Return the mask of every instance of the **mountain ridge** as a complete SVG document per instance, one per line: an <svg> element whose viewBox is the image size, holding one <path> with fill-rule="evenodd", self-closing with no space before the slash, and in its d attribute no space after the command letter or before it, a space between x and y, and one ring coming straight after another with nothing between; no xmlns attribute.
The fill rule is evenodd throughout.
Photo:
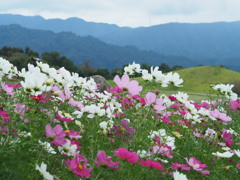
<svg viewBox="0 0 240 180"><path fill-rule="evenodd" d="M58 51L63 55L69 58L77 65L78 65L85 60L90 60L91 64L92 65L98 68L106 68L111 69L115 67L121 67L125 64L131 63L134 61L138 63L147 63L151 65L159 65L162 63L166 63L172 65L181 65L187 67L199 64L197 60L192 59L182 56L168 56L149 51L142 51L137 48L133 46L120 46L108 44L102 41L91 36L85 36L81 37L71 32L65 32L55 33L49 30L39 30L26 28L16 24L14 25L0 25L0 47L7 46L23 48L28 47L40 53L52 51ZM191 64L188 64L190 60Z"/></svg>
<svg viewBox="0 0 240 180"><path fill-rule="evenodd" d="M61 19L45 19L40 16L26 16L18 15L0 14L0 25L5 24L5 25L13 23L32 29L50 30L56 33L65 32L71 32L77 35L86 37L91 36L100 40L110 45L115 45L123 47L127 46L133 48L134 46L139 50L159 54L170 57L171 56L186 57L189 61L189 65L185 62L179 62L179 65L183 65L187 67L198 64L209 65L219 65L221 64L235 70L240 71L240 67L239 63L240 57L240 42L237 40L240 39L240 21L207 23L169 23L145 27L129 28L131 27L122 27L112 24L88 22L82 19L74 17L65 20ZM170 65L172 65L171 61L168 61Z"/></svg>

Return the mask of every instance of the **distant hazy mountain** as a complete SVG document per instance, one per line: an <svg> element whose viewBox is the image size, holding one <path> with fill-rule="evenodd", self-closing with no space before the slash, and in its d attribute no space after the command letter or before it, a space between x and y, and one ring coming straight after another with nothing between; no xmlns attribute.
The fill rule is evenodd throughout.
<svg viewBox="0 0 240 180"><path fill-rule="evenodd" d="M17 24L21 25L21 26L33 29L50 30L54 32L72 32L78 35L85 36L86 36L90 35L95 37L102 36L116 31L120 28L116 25L104 23L99 23L87 22L82 19L78 18L70 18L65 20L59 19L50 19L46 20L40 16L24 16L20 15L4 14L0 14L0 25L4 25ZM132 29L128 27L123 27L119 29L125 30Z"/></svg>
<svg viewBox="0 0 240 180"><path fill-rule="evenodd" d="M230 57L240 57L240 21L227 23L226 22L210 23L200 23L196 24L184 23L171 23L147 27L132 28L126 27L120 27L111 24L87 22L78 18L70 18L65 20L55 19L46 20L39 16L32 16L34 17L27 16L3 14L0 17L0 25L19 24L25 27L37 29L50 30L56 32L70 31L79 35L84 36L90 35L111 44L120 45L132 45L144 50L149 50L165 54L183 55L188 56L209 58Z"/></svg>
<svg viewBox="0 0 240 180"><path fill-rule="evenodd" d="M39 53L53 51L57 51L75 62L75 64L79 64L83 61L88 59L93 66L100 68L108 68L121 67L125 64L132 63L134 60L138 63L146 63L150 65L159 65L162 63L166 63L170 65L181 65L187 67L198 65L199 63L197 60L190 58L182 56L167 56L156 53L157 52L139 50L138 48L131 46L127 46L123 47L115 45L108 44L90 36L84 37L79 36L72 33L68 32L55 33L51 31L41 30L36 30L25 28L15 24L16 25L4 25L0 26L0 47L7 46L23 48L27 46L34 50L38 51Z"/></svg>
<svg viewBox="0 0 240 180"><path fill-rule="evenodd" d="M203 23L196 24L184 23L171 23L147 27L132 28L126 27L120 27L111 24L87 22L78 18L70 18L65 20L57 19L51 19L47 20L39 16L28 16L4 14L0 14L0 25L20 24L21 26L33 29L48 30L55 32L73 32L67 33L54 34L55 39L42 39L42 41L50 42L45 46L39 46L40 37L35 37L28 40L32 42L20 43L22 48L26 43L31 44L31 48L41 52L50 50L54 48L70 58L75 62L79 62L85 58L90 58L97 67L114 67L113 63L128 63L133 60L142 62L144 61L150 64L158 64L161 62L166 62L170 65L181 65L188 67L199 64L208 65L224 65L236 71L240 71L240 21L235 22ZM85 46L83 42L92 42L91 46ZM35 31L45 35L46 31ZM17 44L14 39L11 44ZM111 54L112 60L109 60L109 54ZM74 47L69 44L76 45L80 47ZM58 41L65 44L57 44ZM75 49L77 48L81 49L81 52ZM87 37L78 37L78 35ZM116 52L124 54L117 54ZM109 45L112 44L119 46ZM93 36L93 38L87 36Z"/></svg>

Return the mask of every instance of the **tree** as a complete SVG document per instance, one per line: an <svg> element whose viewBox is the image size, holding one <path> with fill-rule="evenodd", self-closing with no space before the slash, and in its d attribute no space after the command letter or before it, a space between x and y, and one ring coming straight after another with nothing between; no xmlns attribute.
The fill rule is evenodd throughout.
<svg viewBox="0 0 240 180"><path fill-rule="evenodd" d="M110 73L108 69L106 68L99 68L98 70L97 68L96 74L99 75L100 75L107 79L110 79Z"/></svg>
<svg viewBox="0 0 240 180"><path fill-rule="evenodd" d="M144 69L150 71L151 67L151 66L146 63L142 63L141 65L141 69Z"/></svg>
<svg viewBox="0 0 240 180"><path fill-rule="evenodd" d="M72 72L77 72L78 70L78 69L74 63L65 56L60 56L60 53L56 51L53 51L49 52L44 52L42 55L42 59L48 63L49 65L54 67L57 68L66 67L64 68Z"/></svg>
<svg viewBox="0 0 240 180"><path fill-rule="evenodd" d="M172 67L172 71L174 71L184 69L184 67L182 66L176 65Z"/></svg>
<svg viewBox="0 0 240 180"><path fill-rule="evenodd" d="M39 57L39 56L38 52L32 50L28 47L26 47L24 53L29 56L35 57Z"/></svg>
<svg viewBox="0 0 240 180"><path fill-rule="evenodd" d="M164 73L170 72L171 70L170 66L164 63L161 63L159 67L159 71L160 70Z"/></svg>
<svg viewBox="0 0 240 180"><path fill-rule="evenodd" d="M85 60L82 62L80 67L78 71L79 75L83 77L88 77L93 75L96 74L97 71L96 68L95 68L91 66L90 65L90 60L88 59L86 60Z"/></svg>
<svg viewBox="0 0 240 180"><path fill-rule="evenodd" d="M111 72L111 76L112 78L116 76L117 75L122 75L122 69L118 68L120 67L116 67L114 68L113 68Z"/></svg>

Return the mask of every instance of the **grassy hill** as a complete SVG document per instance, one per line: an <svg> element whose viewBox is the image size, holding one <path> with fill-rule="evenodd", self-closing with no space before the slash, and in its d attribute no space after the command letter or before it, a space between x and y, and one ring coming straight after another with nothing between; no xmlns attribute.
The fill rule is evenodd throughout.
<svg viewBox="0 0 240 180"><path fill-rule="evenodd" d="M210 86L213 84L223 83L224 84L230 84L238 80L240 81L240 73L238 72L233 71L223 67L217 66L199 66L197 67L189 68L176 71L176 72L180 74L180 77L184 80L183 87L170 87L164 88L159 85L155 83L143 82L145 81L141 78L133 78L135 79L143 86L144 92L152 91L156 89L159 89L163 91L181 91L191 93L197 93L212 94L216 93ZM110 82L109 81L110 85L114 85L114 82Z"/></svg>

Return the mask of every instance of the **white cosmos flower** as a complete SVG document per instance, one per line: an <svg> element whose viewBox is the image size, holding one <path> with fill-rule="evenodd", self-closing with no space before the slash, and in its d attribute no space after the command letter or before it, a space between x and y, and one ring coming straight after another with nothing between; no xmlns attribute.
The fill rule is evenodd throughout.
<svg viewBox="0 0 240 180"><path fill-rule="evenodd" d="M236 155L240 158L240 150L236 150L234 151Z"/></svg>
<svg viewBox="0 0 240 180"><path fill-rule="evenodd" d="M153 76L149 73L148 74L148 70L142 70L142 77L144 80L151 81L153 80Z"/></svg>
<svg viewBox="0 0 240 180"><path fill-rule="evenodd" d="M181 79L179 74L175 72L176 73L169 72L166 76L167 81L177 87L182 87L182 85L179 85L183 83L183 79Z"/></svg>
<svg viewBox="0 0 240 180"><path fill-rule="evenodd" d="M228 158L232 157L232 156L235 154L228 151L227 151L223 153L218 152L214 153L212 153L212 154L219 157Z"/></svg>
<svg viewBox="0 0 240 180"><path fill-rule="evenodd" d="M20 82L22 86L25 90L26 91L34 95L37 95L42 94L43 91L48 91L52 88L49 86L48 86L45 84L48 79L47 75L43 73L41 73L39 68L37 67L33 69L32 69L24 74L24 79L25 80Z"/></svg>
<svg viewBox="0 0 240 180"><path fill-rule="evenodd" d="M107 120L109 121L102 121L99 125L101 129L102 129L104 134L107 134L108 130L110 130L113 126L114 122L111 120Z"/></svg>
<svg viewBox="0 0 240 180"><path fill-rule="evenodd" d="M39 167L40 166L36 165L36 170L38 170L41 174L45 180L54 180L54 177L48 172L47 172L46 168L47 170L47 165L46 164L42 162L41 166Z"/></svg>
<svg viewBox="0 0 240 180"><path fill-rule="evenodd" d="M140 73L141 71L140 64L136 64L134 61L133 64L130 64L124 68L124 74L133 75L136 73Z"/></svg>
<svg viewBox="0 0 240 180"><path fill-rule="evenodd" d="M176 93L178 94L173 94L173 96L175 96L179 102L180 101L182 103L184 103L188 101L189 101L189 95L187 93L181 92Z"/></svg>
<svg viewBox="0 0 240 180"><path fill-rule="evenodd" d="M141 158L145 158L151 156L151 153L148 152L144 150L138 150L137 153Z"/></svg>
<svg viewBox="0 0 240 180"><path fill-rule="evenodd" d="M2 58L1 56L0 59L0 81L1 79L4 75L8 75L8 78L12 78L13 75L18 73L17 68L7 60Z"/></svg>
<svg viewBox="0 0 240 180"><path fill-rule="evenodd" d="M58 146L58 150L59 150L61 154L64 154L68 156L75 156L77 151L77 145L75 144L72 145L70 141L68 139L67 141L64 145L60 146Z"/></svg>
<svg viewBox="0 0 240 180"><path fill-rule="evenodd" d="M178 172L179 171L175 171L173 174L173 176L174 180L188 180L186 176L186 175L183 174Z"/></svg>
<svg viewBox="0 0 240 180"><path fill-rule="evenodd" d="M47 142L43 142L39 140L38 143L39 141L39 143L43 148L44 149L49 153L52 154L56 154L55 150L52 148L51 144Z"/></svg>
<svg viewBox="0 0 240 180"><path fill-rule="evenodd" d="M86 113L87 112L90 114L86 117L90 118L94 118L96 116L101 116L105 115L105 109L101 109L99 106L95 105L91 105L89 106L85 106L84 108Z"/></svg>

